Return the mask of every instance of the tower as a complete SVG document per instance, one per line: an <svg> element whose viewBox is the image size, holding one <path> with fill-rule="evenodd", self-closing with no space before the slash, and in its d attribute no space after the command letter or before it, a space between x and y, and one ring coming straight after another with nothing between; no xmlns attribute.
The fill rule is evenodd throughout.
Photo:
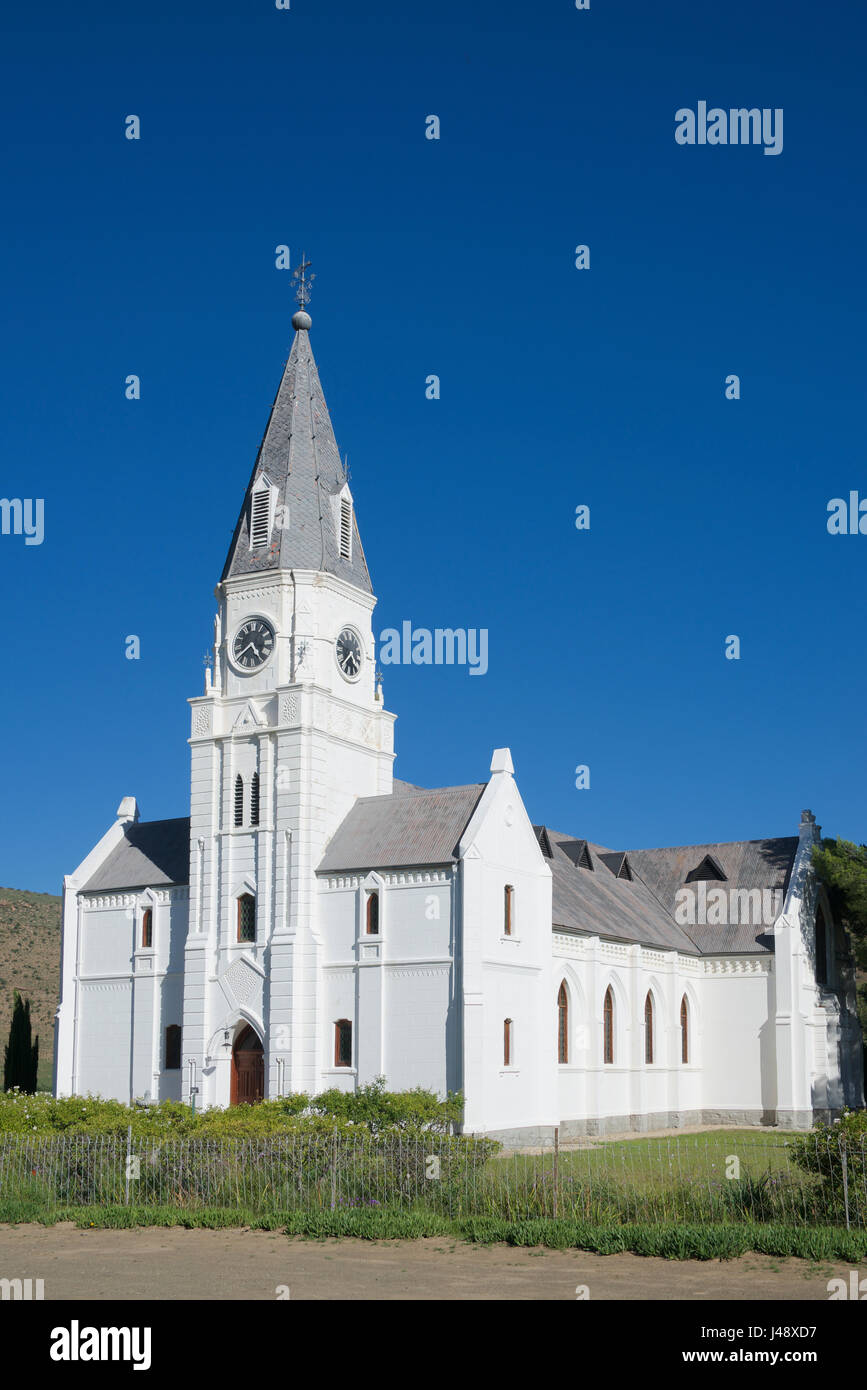
<svg viewBox="0 0 867 1390"><path fill-rule="evenodd" d="M319 1008L321 944L314 873L326 844L357 797L391 792L394 717L384 710L376 681L372 612L375 604L347 475L339 453L310 344L309 293L302 263L294 339L246 492L216 595L213 666L207 670L204 695L191 700L190 922L185 951L183 1095L196 1085L200 1104L228 1104L238 1083L237 1046L261 1049L261 1082L252 1088L270 1096L316 1088L325 1059Z"/></svg>

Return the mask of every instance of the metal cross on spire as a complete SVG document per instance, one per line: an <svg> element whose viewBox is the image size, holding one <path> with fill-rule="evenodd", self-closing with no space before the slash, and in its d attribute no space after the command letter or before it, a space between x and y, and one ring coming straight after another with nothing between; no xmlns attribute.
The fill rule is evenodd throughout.
<svg viewBox="0 0 867 1390"><path fill-rule="evenodd" d="M293 278L296 282L296 300L303 311L310 299L312 281L316 278L315 274L306 275L311 263L306 259L303 251L300 266L293 271Z"/></svg>

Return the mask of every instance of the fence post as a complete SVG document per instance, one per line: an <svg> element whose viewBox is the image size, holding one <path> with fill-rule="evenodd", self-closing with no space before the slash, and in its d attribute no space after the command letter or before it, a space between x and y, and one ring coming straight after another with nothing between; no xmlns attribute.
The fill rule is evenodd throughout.
<svg viewBox="0 0 867 1390"><path fill-rule="evenodd" d="M554 1128L554 1153L553 1176L553 1215L556 1220L558 1216L559 1163L559 1125Z"/></svg>
<svg viewBox="0 0 867 1390"><path fill-rule="evenodd" d="M129 1206L130 1174L131 1144L131 1138L132 1128L130 1124L128 1128L127 1141L125 1171L125 1204Z"/></svg>
<svg viewBox="0 0 867 1390"><path fill-rule="evenodd" d="M849 1196L848 1195L848 1178L847 1149L845 1139L839 1140L840 1146L842 1165L842 1173L846 1229L850 1230Z"/></svg>
<svg viewBox="0 0 867 1390"><path fill-rule="evenodd" d="M332 1185L331 1204L332 1210L336 1210L337 1201L336 1196L337 1167L338 1133L336 1127L333 1134L332 1180Z"/></svg>

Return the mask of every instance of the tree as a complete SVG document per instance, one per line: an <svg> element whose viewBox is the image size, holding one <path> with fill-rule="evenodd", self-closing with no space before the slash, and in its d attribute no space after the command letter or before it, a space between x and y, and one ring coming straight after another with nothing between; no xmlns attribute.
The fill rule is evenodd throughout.
<svg viewBox="0 0 867 1390"><path fill-rule="evenodd" d="M812 859L819 879L825 884L834 916L847 930L851 939L856 966L860 972L867 971L867 845L858 845L841 838L828 838L813 848ZM857 988L858 1012L865 1041L865 1061L867 1061L867 983L861 982Z"/></svg>
<svg viewBox="0 0 867 1390"><path fill-rule="evenodd" d="M4 1091L17 1087L22 1091L33 1094L37 1088L38 1052L38 1037L31 1043L30 999L24 1000L16 990L8 1044L5 1049L4 1070Z"/></svg>
<svg viewBox="0 0 867 1390"><path fill-rule="evenodd" d="M844 839L824 839L813 850L813 863L819 878L826 885L833 914L846 928L851 937L856 960L860 969L867 969L867 845L858 846Z"/></svg>

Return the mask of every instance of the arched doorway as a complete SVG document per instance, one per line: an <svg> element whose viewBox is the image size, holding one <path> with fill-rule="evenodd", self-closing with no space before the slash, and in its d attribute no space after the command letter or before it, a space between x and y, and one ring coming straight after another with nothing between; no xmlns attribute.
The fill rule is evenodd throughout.
<svg viewBox="0 0 867 1390"><path fill-rule="evenodd" d="M233 1046L232 1059L231 1092L230 1100L232 1105L254 1103L264 1098L264 1055L262 1042L252 1027L246 1025L238 1035Z"/></svg>

